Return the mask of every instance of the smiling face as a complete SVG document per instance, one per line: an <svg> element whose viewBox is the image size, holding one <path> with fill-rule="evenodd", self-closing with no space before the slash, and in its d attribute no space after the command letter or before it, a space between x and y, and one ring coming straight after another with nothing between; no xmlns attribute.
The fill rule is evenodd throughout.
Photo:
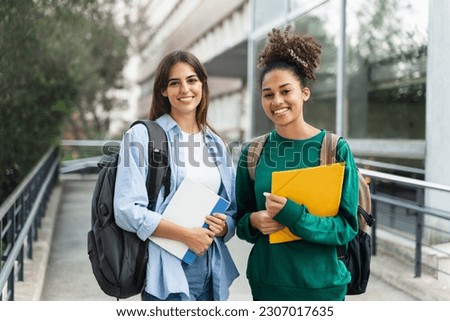
<svg viewBox="0 0 450 321"><path fill-rule="evenodd" d="M300 125L303 121L303 108L304 102L308 100L310 96L310 91L308 87L302 87L299 79L291 71L283 69L273 69L264 75L262 82L262 105L265 112L269 119L274 123L276 128L286 127L290 125L295 126Z"/></svg>
<svg viewBox="0 0 450 321"><path fill-rule="evenodd" d="M170 103L171 107L170 113L173 118L177 119L182 116L189 115L195 117L196 110L202 98L202 83L192 67L188 63L180 62L174 65L171 69L166 89L162 91L163 96L167 97Z"/></svg>

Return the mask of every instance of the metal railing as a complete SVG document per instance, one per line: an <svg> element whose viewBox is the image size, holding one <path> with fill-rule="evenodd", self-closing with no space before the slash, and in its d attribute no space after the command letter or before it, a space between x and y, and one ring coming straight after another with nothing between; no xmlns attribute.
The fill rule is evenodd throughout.
<svg viewBox="0 0 450 321"><path fill-rule="evenodd" d="M1 238L0 249L0 301L5 300L14 301L14 286L16 279L19 281L24 281L24 262L25 256L31 260L33 256L33 242L38 239L38 229L41 224L41 220L44 216L47 202L58 175L59 154L57 147L52 147L48 151L28 175L7 199L0 205L0 234Z"/></svg>
<svg viewBox="0 0 450 321"><path fill-rule="evenodd" d="M438 218L450 223L450 212L426 207L424 200L425 190L437 190L446 192L450 194L450 187L426 182L422 178L426 175L423 169L380 162L371 160L355 158L362 173L371 179L372 201L373 207L372 211L377 221L372 229L373 249L375 256L377 249L377 227L387 227L390 232L410 241L414 248L414 275L419 278L422 273L422 266L427 263L422 261L422 252L425 247L432 248L434 247L423 242L424 229L428 228L425 223L425 216ZM82 158L77 160L63 162L59 171L63 174L82 169L95 168L99 156ZM98 148L103 147L107 144L119 144L119 141L63 141L62 146L68 151L74 148L95 148L98 155ZM385 216L387 221L398 220L398 211L407 213L405 216L408 224L413 225L411 233L407 233L400 228L390 226L389 222L385 224L381 215ZM400 191L400 196L385 190L393 187ZM442 254L450 257L450 252ZM409 178L411 177L418 177L421 179ZM402 176L393 174L391 173L401 174Z"/></svg>
<svg viewBox="0 0 450 321"><path fill-rule="evenodd" d="M414 232L412 238L408 238L408 233L397 233L402 237L415 243L414 256L414 271L415 277L420 277L422 273L422 267L424 263L422 259L422 254L425 246L450 258L450 252L448 253L436 248L431 244L424 243L423 238L425 228L433 229L426 225L425 216L431 217L442 220L450 226L450 211L447 211L426 206L425 201L425 190L446 192L450 195L450 186L432 183L412 178L389 174L361 168L360 170L363 175L371 179L372 212L376 220L375 225L372 230L373 246L373 254L376 254L377 248L377 224L381 224L379 219L381 212L380 208L382 204L388 207L383 214L389 217L393 220L398 220L399 209L406 214L406 219L413 218ZM410 190L408 197L400 197L392 195L389 191L383 191L382 184L386 186L398 186L400 190L404 191L408 189ZM443 230L437 232L445 235L450 241L450 232ZM448 274L448 271L438 271ZM390 230L395 232L395 228Z"/></svg>
<svg viewBox="0 0 450 321"><path fill-rule="evenodd" d="M425 171L424 169L407 166L400 165L388 163L377 161L367 159L355 158L355 161L360 167L365 168L363 167L376 168L380 169L383 171L388 170L386 171L393 172L404 173L410 175L416 175L423 176L425 175Z"/></svg>
<svg viewBox="0 0 450 321"><path fill-rule="evenodd" d="M116 149L120 146L120 140L61 140L61 148L60 152L62 161L59 168L60 174L65 174L77 172L82 174L87 173L97 172L98 168L97 164L104 154Z"/></svg>

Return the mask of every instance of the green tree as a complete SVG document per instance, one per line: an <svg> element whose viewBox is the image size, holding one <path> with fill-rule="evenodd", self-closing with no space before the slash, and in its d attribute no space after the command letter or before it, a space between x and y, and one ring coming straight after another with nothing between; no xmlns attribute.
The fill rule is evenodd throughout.
<svg viewBox="0 0 450 321"><path fill-rule="evenodd" d="M1 50L0 59L0 103L1 131L0 182L2 199L30 169L49 146L60 130L60 125L68 110L67 102L73 97L74 90L73 84L65 69L55 64L44 41L40 36L38 30L50 22L37 7L36 3L32 1L10 1L0 2L0 46Z"/></svg>
<svg viewBox="0 0 450 321"><path fill-rule="evenodd" d="M103 1L101 5L93 1L83 14L79 14L76 6L64 13L60 28L55 30L53 42L61 47L56 51L63 51L65 62L77 89L77 94L73 103L73 114L70 120L70 126L73 138L104 138L109 126L110 119L109 112L114 108L123 107L123 102L115 98L112 92L116 89L124 88L124 82L122 71L127 61L127 53L128 39L118 27L114 19L113 5L115 1L111 1L110 5Z"/></svg>
<svg viewBox="0 0 450 321"><path fill-rule="evenodd" d="M70 117L71 130L79 137L103 137L109 125L108 111L118 105L110 91L123 86L122 71L127 59L127 38L115 23L112 9L115 1L86 0L82 1L58 0L5 0L0 2L0 122L0 202L6 197L21 179L25 176L47 149L59 139L70 114L74 113L79 116L77 121Z"/></svg>

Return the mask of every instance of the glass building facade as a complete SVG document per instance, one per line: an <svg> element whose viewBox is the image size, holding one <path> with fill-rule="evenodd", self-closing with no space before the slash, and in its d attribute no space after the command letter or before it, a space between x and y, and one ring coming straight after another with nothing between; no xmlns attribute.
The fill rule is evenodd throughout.
<svg viewBox="0 0 450 321"><path fill-rule="evenodd" d="M272 125L268 120L261 108L259 87L260 87L259 71L256 67L259 52L265 44L268 32L274 27L283 28L290 23L296 33L312 35L322 46L321 65L316 74L317 80L309 85L312 90L312 98L305 108L305 120L317 127L332 130L351 140L391 141L395 140L416 141L425 141L425 111L428 11L428 1L396 0L347 1L343 0L314 1L307 0L251 0L252 28L249 39L248 63L250 75L248 91L253 107L252 119L253 137L272 129ZM407 162L422 167L423 158Z"/></svg>

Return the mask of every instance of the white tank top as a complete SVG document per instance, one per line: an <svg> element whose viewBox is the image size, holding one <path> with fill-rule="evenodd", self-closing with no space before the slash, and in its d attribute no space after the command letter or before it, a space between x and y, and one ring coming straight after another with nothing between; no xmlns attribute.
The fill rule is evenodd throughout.
<svg viewBox="0 0 450 321"><path fill-rule="evenodd" d="M183 142L182 147L184 150L184 165L186 168L186 176L207 187L214 192L218 193L220 188L221 180L219 171L216 165L209 156L208 149L203 139L203 133L201 132L194 134L190 134L183 132L181 141Z"/></svg>

